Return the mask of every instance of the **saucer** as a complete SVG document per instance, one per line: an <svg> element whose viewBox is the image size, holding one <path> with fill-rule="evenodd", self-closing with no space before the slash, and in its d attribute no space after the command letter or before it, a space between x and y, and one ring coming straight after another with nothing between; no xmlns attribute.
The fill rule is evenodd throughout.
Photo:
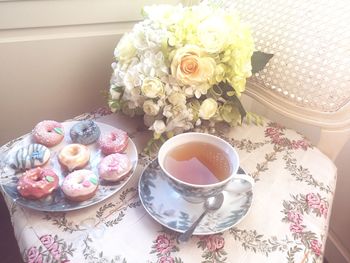
<svg viewBox="0 0 350 263"><path fill-rule="evenodd" d="M203 203L191 203L182 198L167 182L156 158L148 165L140 176L139 185L139 195L142 203L149 215L162 225L177 232L185 232L191 225L201 214L204 210ZM239 194L227 191L224 191L224 203L218 210L208 213L202 220L195 230L193 235L207 235L222 232L240 222L247 214L252 204L253 192L251 191ZM233 179L233 183L244 184L241 179ZM245 174L244 170L239 168L238 173Z"/></svg>

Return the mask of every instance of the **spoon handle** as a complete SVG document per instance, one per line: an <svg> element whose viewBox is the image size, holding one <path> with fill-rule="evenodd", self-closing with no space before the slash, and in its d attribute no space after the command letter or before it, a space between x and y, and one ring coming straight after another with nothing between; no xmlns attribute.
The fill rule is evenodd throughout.
<svg viewBox="0 0 350 263"><path fill-rule="evenodd" d="M191 226L183 233L178 236L178 241L181 242L185 242L189 240L197 226L204 216L206 215L207 211L206 209Z"/></svg>

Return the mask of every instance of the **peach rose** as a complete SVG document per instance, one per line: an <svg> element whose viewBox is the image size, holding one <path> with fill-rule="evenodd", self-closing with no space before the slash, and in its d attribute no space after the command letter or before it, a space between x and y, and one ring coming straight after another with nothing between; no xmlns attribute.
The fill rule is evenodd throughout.
<svg viewBox="0 0 350 263"><path fill-rule="evenodd" d="M197 46L187 45L177 50L171 63L171 74L179 81L185 85L199 85L205 83L209 83L214 76L216 64L214 59L206 55L206 53Z"/></svg>

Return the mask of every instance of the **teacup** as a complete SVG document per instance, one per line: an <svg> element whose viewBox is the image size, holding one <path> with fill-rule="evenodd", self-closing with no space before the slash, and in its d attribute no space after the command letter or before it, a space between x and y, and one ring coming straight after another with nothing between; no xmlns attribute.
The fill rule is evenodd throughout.
<svg viewBox="0 0 350 263"><path fill-rule="evenodd" d="M190 202L198 203L225 190L230 192L241 193L251 190L254 184L253 178L244 174L237 174L239 167L239 157L237 151L226 141L216 136L204 133L190 132L177 135L166 141L161 147L158 154L158 161L166 179L171 187L177 191L183 198Z"/></svg>

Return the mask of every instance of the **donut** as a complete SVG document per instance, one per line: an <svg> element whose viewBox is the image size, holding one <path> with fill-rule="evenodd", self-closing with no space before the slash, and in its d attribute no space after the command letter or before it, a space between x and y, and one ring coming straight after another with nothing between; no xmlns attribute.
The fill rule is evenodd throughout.
<svg viewBox="0 0 350 263"><path fill-rule="evenodd" d="M120 180L124 178L130 171L132 167L130 160L126 154L114 153L116 154L111 154L103 158L100 162L98 166L99 177L107 181L115 182Z"/></svg>
<svg viewBox="0 0 350 263"><path fill-rule="evenodd" d="M12 166L14 169L23 170L32 168L40 166L42 166L49 160L50 156L50 151L46 146L39 144L37 144L33 143L35 144L30 144L27 146L20 148L16 153L13 161Z"/></svg>
<svg viewBox="0 0 350 263"><path fill-rule="evenodd" d="M50 168L44 168L38 167L26 171L19 179L17 185L17 189L21 196L30 199L39 199L47 196L53 192L54 190L58 188L59 183L59 179L56 173Z"/></svg>
<svg viewBox="0 0 350 263"><path fill-rule="evenodd" d="M103 154L108 155L114 153L121 153L125 151L128 145L128 135L125 131L118 129L116 129L111 132L105 136L101 136L99 143L101 150Z"/></svg>
<svg viewBox="0 0 350 263"><path fill-rule="evenodd" d="M66 176L61 186L61 188L67 199L73 201L77 201L81 202L91 198L96 193L98 186L98 179L96 175L90 170L82 169L84 170L78 170L71 173Z"/></svg>
<svg viewBox="0 0 350 263"><path fill-rule="evenodd" d="M82 168L87 165L90 159L90 150L85 145L79 144L69 144L64 147L61 150L58 155L58 159L60 164L69 171L73 171L73 170Z"/></svg>
<svg viewBox="0 0 350 263"><path fill-rule="evenodd" d="M86 145L94 143L100 136L100 130L96 123L94 121L90 120L84 120L86 121L81 121L73 125L71 129L70 130L70 136L73 142Z"/></svg>
<svg viewBox="0 0 350 263"><path fill-rule="evenodd" d="M58 144L63 140L64 136L64 129L61 123L51 120L46 120L38 123L33 130L32 134L33 134L34 141L40 144L42 144L48 147L52 147Z"/></svg>

